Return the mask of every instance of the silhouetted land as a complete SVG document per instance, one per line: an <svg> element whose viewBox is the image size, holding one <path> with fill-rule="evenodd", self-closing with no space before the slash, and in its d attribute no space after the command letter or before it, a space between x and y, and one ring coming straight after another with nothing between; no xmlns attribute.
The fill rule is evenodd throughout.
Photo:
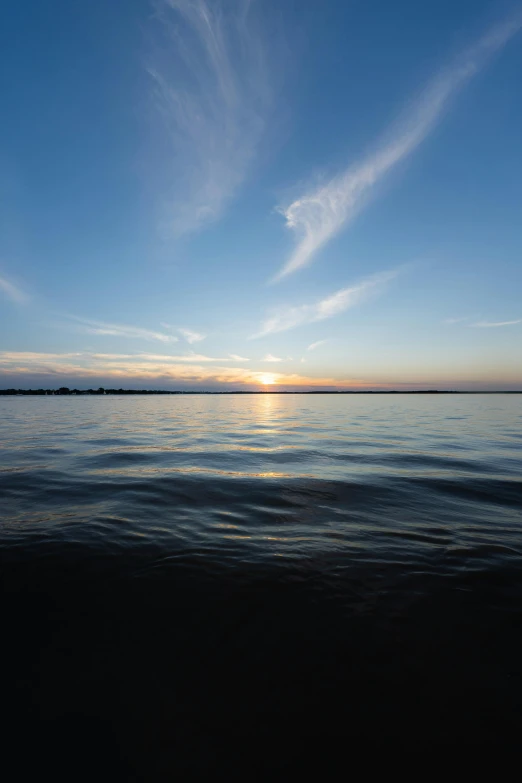
<svg viewBox="0 0 522 783"><path fill-rule="evenodd" d="M8 396L27 395L31 396L60 395L64 396L77 395L191 395L219 395L242 394L254 395L263 394L363 394L522 394L522 390L491 390L487 391L459 390L439 390L435 389L425 390L311 390L295 391L273 390L226 390L220 391L198 390L154 390L114 389L104 388L81 390L62 387L58 389L16 389L12 388L0 390L0 395Z"/></svg>

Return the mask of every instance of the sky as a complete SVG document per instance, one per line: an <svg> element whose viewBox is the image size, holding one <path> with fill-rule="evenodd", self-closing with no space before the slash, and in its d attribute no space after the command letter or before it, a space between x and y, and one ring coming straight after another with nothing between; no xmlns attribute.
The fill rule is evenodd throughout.
<svg viewBox="0 0 522 783"><path fill-rule="evenodd" d="M425 389L522 390L522 2L475 0L132 0L115 3L98 0L28 0L5 5L0 32L0 79L2 103L0 130L0 388L109 388L190 390Z"/></svg>

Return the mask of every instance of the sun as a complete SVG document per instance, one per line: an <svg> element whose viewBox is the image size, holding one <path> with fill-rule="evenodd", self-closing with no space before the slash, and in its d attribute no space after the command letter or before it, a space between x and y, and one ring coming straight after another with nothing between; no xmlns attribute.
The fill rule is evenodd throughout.
<svg viewBox="0 0 522 783"><path fill-rule="evenodd" d="M260 381L262 385L272 385L274 384L276 380L274 375L272 374L267 373L260 376Z"/></svg>

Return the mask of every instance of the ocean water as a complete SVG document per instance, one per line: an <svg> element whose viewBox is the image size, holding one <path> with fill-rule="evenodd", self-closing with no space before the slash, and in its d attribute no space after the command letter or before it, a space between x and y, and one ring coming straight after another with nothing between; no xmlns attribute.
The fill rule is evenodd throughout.
<svg viewBox="0 0 522 783"><path fill-rule="evenodd" d="M244 767L245 774L333 770L342 758L364 755L366 763L395 754L504 752L519 747L522 723L522 395L269 395L0 398L0 536L4 640L2 644L3 711L11 728L9 745L18 763L59 769L72 779L174 780Z"/></svg>

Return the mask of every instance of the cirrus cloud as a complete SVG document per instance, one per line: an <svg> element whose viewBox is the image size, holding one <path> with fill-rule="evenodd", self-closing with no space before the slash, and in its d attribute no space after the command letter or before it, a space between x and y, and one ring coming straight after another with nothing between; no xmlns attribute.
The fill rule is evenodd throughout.
<svg viewBox="0 0 522 783"><path fill-rule="evenodd" d="M492 328L508 326L522 324L522 318L518 319L498 322L484 321L471 324L472 327L481 328Z"/></svg>
<svg viewBox="0 0 522 783"><path fill-rule="evenodd" d="M7 278L0 276L0 291L12 301L17 304L23 304L29 300L29 296L24 290Z"/></svg>
<svg viewBox="0 0 522 783"><path fill-rule="evenodd" d="M328 342L328 340L324 339L325 340L320 340L313 343L308 346L307 349L309 351L315 350L318 347Z"/></svg>
<svg viewBox="0 0 522 783"><path fill-rule="evenodd" d="M399 275L399 270L393 270L376 274L360 281L356 284L339 290L327 297L312 304L308 304L283 308L271 315L262 325L260 331L253 335L251 339L255 339L271 334L292 329L305 324L320 321L337 315L381 292L389 281Z"/></svg>
<svg viewBox="0 0 522 783"><path fill-rule="evenodd" d="M298 236L298 243L288 260L273 280L278 280L311 263L313 257L320 249L353 220L367 202L372 192L383 177L418 148L442 117L452 98L485 65L488 58L503 47L522 28L522 12L495 26L463 53L428 85L401 123L388 134L389 139L371 154L334 177L325 185L306 192L287 206L280 209L288 227Z"/></svg>
<svg viewBox="0 0 522 783"><path fill-rule="evenodd" d="M183 336L189 344L192 344L206 339L206 335L198 333L189 329L184 328L180 328L179 331Z"/></svg>
<svg viewBox="0 0 522 783"><path fill-rule="evenodd" d="M170 147L171 164L163 167L166 178L165 221L176 236L191 233L219 218L244 181L255 159L274 105L275 86L281 77L274 78L277 45L274 37L265 34L249 0L157 0L156 19L160 21L160 37L149 68L156 111L164 123Z"/></svg>
<svg viewBox="0 0 522 783"><path fill-rule="evenodd" d="M141 339L149 341L159 341L165 343L178 342L178 337L161 332L140 327L103 322L74 316L70 316L71 319L81 324L84 332L88 334L104 336L112 336L133 339Z"/></svg>

